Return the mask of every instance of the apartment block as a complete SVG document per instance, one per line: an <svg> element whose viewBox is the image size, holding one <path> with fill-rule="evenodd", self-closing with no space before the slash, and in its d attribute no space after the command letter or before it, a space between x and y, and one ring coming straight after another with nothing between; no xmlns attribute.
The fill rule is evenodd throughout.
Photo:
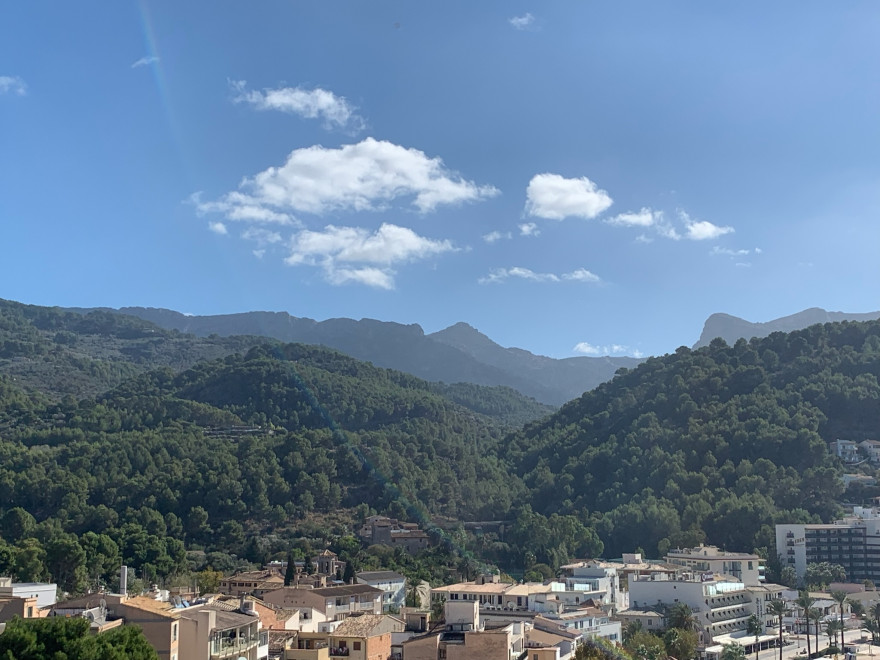
<svg viewBox="0 0 880 660"><path fill-rule="evenodd" d="M776 526L776 547L783 564L793 567L800 581L805 575L807 565L811 563L828 562L844 566L849 581L861 581L865 580L880 581L880 511L875 508L855 507L852 515L830 524L781 524Z"/></svg>

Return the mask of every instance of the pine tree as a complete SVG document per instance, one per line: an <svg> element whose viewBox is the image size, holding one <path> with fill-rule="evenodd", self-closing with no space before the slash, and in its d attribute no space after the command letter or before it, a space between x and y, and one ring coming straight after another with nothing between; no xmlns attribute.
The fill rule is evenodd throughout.
<svg viewBox="0 0 880 660"><path fill-rule="evenodd" d="M286 564L286 568L284 578L284 586L290 586L293 582L295 578L295 565L293 555L291 551L288 551L287 555Z"/></svg>

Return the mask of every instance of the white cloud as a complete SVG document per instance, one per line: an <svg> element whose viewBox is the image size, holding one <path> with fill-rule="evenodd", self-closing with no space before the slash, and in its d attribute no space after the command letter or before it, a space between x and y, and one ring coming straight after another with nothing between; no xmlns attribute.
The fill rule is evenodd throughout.
<svg viewBox="0 0 880 660"><path fill-rule="evenodd" d="M575 352L590 355L602 355L602 348L588 343L589 342L580 342L574 346L572 350Z"/></svg>
<svg viewBox="0 0 880 660"><path fill-rule="evenodd" d="M540 234L540 231L536 223L524 223L519 225L520 233L521 236L536 236Z"/></svg>
<svg viewBox="0 0 880 660"><path fill-rule="evenodd" d="M322 119L326 128L341 128L356 132L365 129L365 122L356 112L356 108L344 97L339 96L330 91L319 88L307 89L300 87L267 88L260 91L246 89L246 81L229 81L230 86L237 93L232 102L239 103L245 102L260 110L275 110L298 115L305 118Z"/></svg>
<svg viewBox="0 0 880 660"><path fill-rule="evenodd" d="M734 265L737 267L746 268L750 268L753 264L750 262L738 262Z"/></svg>
<svg viewBox="0 0 880 660"><path fill-rule="evenodd" d="M667 220L662 212L653 212L653 226L660 236L677 241L684 239L699 241L706 240L712 240L735 231L733 227L716 225L710 222L693 220L688 213L680 209L676 212L684 230L680 230ZM645 239L640 239L644 242L651 242Z"/></svg>
<svg viewBox="0 0 880 660"><path fill-rule="evenodd" d="M698 221L692 220L686 212L679 210L678 214L685 226L685 237L691 240L710 240L734 232L734 228L727 226L719 226L707 221Z"/></svg>
<svg viewBox="0 0 880 660"><path fill-rule="evenodd" d="M532 14L528 12L522 16L515 16L508 19L509 24L517 30L524 30L533 25L535 18Z"/></svg>
<svg viewBox="0 0 880 660"><path fill-rule="evenodd" d="M649 227L663 220L663 211L655 211L649 208L642 208L641 211L624 213L606 219L605 222L615 225L622 226Z"/></svg>
<svg viewBox="0 0 880 660"><path fill-rule="evenodd" d="M361 268L353 268L333 269L327 272L327 278L329 282L336 285L340 285L348 283L358 283L377 288L389 290L394 288L393 272L373 267L363 267Z"/></svg>
<svg viewBox="0 0 880 660"><path fill-rule="evenodd" d="M664 221L657 224L656 229L660 236L676 241L681 240L682 236L674 226L668 222Z"/></svg>
<svg viewBox="0 0 880 660"><path fill-rule="evenodd" d="M224 223L217 221L219 222L209 222L208 226L211 231L220 235L226 235L228 232L227 228Z"/></svg>
<svg viewBox="0 0 880 660"><path fill-rule="evenodd" d="M456 249L450 241L429 239L418 235L410 229L385 223L374 234L363 228L327 226L323 231L302 230L291 238L289 255L285 261L290 265L309 265L322 267L326 278L330 283L337 284L356 282L380 288L393 288L394 276L393 265L422 259Z"/></svg>
<svg viewBox="0 0 880 660"><path fill-rule="evenodd" d="M27 86L23 79L17 76L0 76L0 94L4 94L7 93L19 96L23 96L27 94Z"/></svg>
<svg viewBox="0 0 880 660"><path fill-rule="evenodd" d="M523 267L495 268L486 276L481 278L477 281L482 284L501 283L511 278L522 279L537 282L557 282L566 281L589 282L597 282L601 281L599 277L587 270L582 268L569 273L559 275L552 273L539 273Z"/></svg>
<svg viewBox="0 0 880 660"><path fill-rule="evenodd" d="M262 259L265 254L266 250L264 249L256 249L252 250L253 255L258 259Z"/></svg>
<svg viewBox="0 0 880 660"><path fill-rule="evenodd" d="M263 227L248 227L241 235L242 239L254 241L261 248L271 244L275 244L283 241L280 233L269 230Z"/></svg>
<svg viewBox="0 0 880 660"><path fill-rule="evenodd" d="M636 237L635 241L639 243L641 243L648 244L653 243L654 239L644 234L641 234Z"/></svg>
<svg viewBox="0 0 880 660"><path fill-rule="evenodd" d="M752 251L748 249L740 249L736 250L718 246L714 246L710 252L711 255L720 255L733 257L749 255ZM756 248L754 252L759 255L760 249Z"/></svg>
<svg viewBox="0 0 880 660"><path fill-rule="evenodd" d="M156 56L145 56L132 63L131 67L132 69L144 66L148 66L152 64L160 62L160 58Z"/></svg>
<svg viewBox="0 0 880 660"><path fill-rule="evenodd" d="M195 205L197 214L201 216L208 213L222 213L228 220L249 222L286 224L299 224L290 214L275 211L260 204L256 199L238 192L230 192L218 201L210 202L203 202L201 198L201 192L196 192L191 195L188 201Z"/></svg>
<svg viewBox="0 0 880 660"><path fill-rule="evenodd" d="M548 219L562 220L567 217L579 217L589 219L596 217L612 205L613 201L606 191L599 189L596 184L586 177L568 179L554 173L544 173L533 176L527 188L527 200L525 210L528 215Z"/></svg>
<svg viewBox="0 0 880 660"><path fill-rule="evenodd" d="M513 267L511 268L501 268L492 270L489 275L478 280L480 284L495 283L500 283L512 277L517 278L540 282L549 281L555 282L559 281L559 277L551 273L537 273L529 269L520 267Z"/></svg>
<svg viewBox="0 0 880 660"><path fill-rule="evenodd" d="M686 238L693 240L705 240L714 239L734 231L733 227L725 226L719 226L707 221L697 221L691 223L686 226Z"/></svg>
<svg viewBox="0 0 880 660"><path fill-rule="evenodd" d="M229 218L271 222L290 222L290 212L302 212L320 215L328 211L349 210L361 211L386 209L393 200L402 197L413 197L413 205L421 212L428 212L443 204L458 204L493 197L500 192L492 186L476 184L447 169L440 158L429 158L424 152L371 138L335 149L318 145L294 150L282 166L269 168L243 181L238 190L228 193L215 202L202 203L197 195L194 200L200 212L222 212Z"/></svg>
<svg viewBox="0 0 880 660"><path fill-rule="evenodd" d="M581 268L572 272L562 275L562 278L566 280L584 282L599 282L602 280L596 275L587 269Z"/></svg>
<svg viewBox="0 0 880 660"><path fill-rule="evenodd" d="M503 233L496 230L482 236L484 241L491 244L503 239L509 239L513 237L510 232Z"/></svg>
<svg viewBox="0 0 880 660"><path fill-rule="evenodd" d="M640 351L621 344L601 345L593 345L587 342L580 342L573 347L573 352L593 356L622 356L629 355L633 357L639 358L643 357L643 353Z"/></svg>

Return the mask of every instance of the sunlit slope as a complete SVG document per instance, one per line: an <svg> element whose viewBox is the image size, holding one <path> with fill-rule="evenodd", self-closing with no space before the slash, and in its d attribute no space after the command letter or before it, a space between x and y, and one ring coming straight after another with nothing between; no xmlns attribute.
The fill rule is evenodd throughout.
<svg viewBox="0 0 880 660"><path fill-rule="evenodd" d="M841 489L839 463L830 456L826 442L839 437L860 440L876 436L880 414L880 322L817 325L791 334L775 333L764 339L738 342L731 348L719 340L700 350L678 349L674 354L652 359L564 406L556 415L530 426L510 440L512 470L524 476L536 511L589 511L611 557L641 546L651 555L668 547L704 540L744 551L773 541L767 525L786 520L829 519L835 512Z"/></svg>

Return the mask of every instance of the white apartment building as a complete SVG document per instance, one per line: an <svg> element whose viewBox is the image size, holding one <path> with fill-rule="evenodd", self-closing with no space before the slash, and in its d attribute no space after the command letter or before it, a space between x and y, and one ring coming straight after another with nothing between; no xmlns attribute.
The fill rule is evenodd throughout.
<svg viewBox="0 0 880 660"><path fill-rule="evenodd" d="M387 612L390 608L395 608L399 609L405 605L406 589L406 577L394 571L365 571L357 574L357 582L360 584L365 584L383 591L383 610Z"/></svg>
<svg viewBox="0 0 880 660"><path fill-rule="evenodd" d="M625 610L628 606L628 592L622 588L620 575L617 566L606 562L592 560L565 565L561 567L562 575L559 580L565 585L565 591L575 593L580 596L580 602L591 599L597 603L607 606L614 611Z"/></svg>
<svg viewBox="0 0 880 660"><path fill-rule="evenodd" d="M859 447L858 443L848 440L836 439L830 443L831 452L838 457L845 463L855 463L860 460Z"/></svg>
<svg viewBox="0 0 880 660"><path fill-rule="evenodd" d="M745 630L749 616L755 612L753 597L743 582L724 579L705 573L685 573L675 576L664 574L631 577L629 583L630 599L633 608L663 608L682 603L690 607L698 623L701 646L709 646L718 636L734 634Z"/></svg>
<svg viewBox="0 0 880 660"><path fill-rule="evenodd" d="M760 557L756 554L727 552L720 550L715 546L700 546L692 548L670 550L665 557L667 563L682 567L686 570L698 573L708 573L729 576L749 586L757 585L763 582L763 568Z"/></svg>
<svg viewBox="0 0 880 660"><path fill-rule="evenodd" d="M830 524L776 524L776 546L783 565L793 567L799 580L803 580L808 563L829 562L843 566L849 581L861 581L865 580L880 581L880 509L854 506L853 514Z"/></svg>
<svg viewBox="0 0 880 660"><path fill-rule="evenodd" d="M56 604L57 585L53 583L34 583L30 582L20 583L13 582L11 578L5 577L0 577L0 597L36 598L36 606L39 608L47 607Z"/></svg>

